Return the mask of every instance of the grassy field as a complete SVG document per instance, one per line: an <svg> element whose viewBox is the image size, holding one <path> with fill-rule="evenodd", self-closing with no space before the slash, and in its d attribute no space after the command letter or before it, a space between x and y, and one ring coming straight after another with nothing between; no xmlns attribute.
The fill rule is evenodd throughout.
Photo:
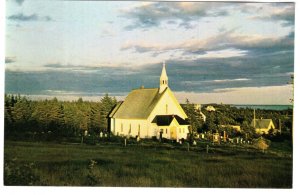
<svg viewBox="0 0 300 195"><path fill-rule="evenodd" d="M72 186L113 186L156 187L196 187L257 188L292 188L292 151L291 147L282 146L283 150L275 144L265 154L250 147L230 145L210 145L209 153L206 153L206 143L200 144L196 146L190 147L190 151L187 151L187 144L179 145L169 144L171 143L144 142L137 144L130 144L125 147L120 143L100 143L93 146L89 145L44 143L5 141L4 156L4 181L5 185L29 185Z"/></svg>

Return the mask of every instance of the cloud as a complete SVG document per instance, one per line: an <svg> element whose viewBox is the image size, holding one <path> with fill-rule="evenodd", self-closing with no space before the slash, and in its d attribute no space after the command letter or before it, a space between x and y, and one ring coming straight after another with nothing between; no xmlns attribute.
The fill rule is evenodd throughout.
<svg viewBox="0 0 300 195"><path fill-rule="evenodd" d="M67 64L55 63L52 63L48 64L42 65L47 68L58 69L70 69L74 70L83 69L98 69L104 67L98 66L82 65Z"/></svg>
<svg viewBox="0 0 300 195"><path fill-rule="evenodd" d="M64 65L57 63L53 63L55 64L48 64L44 65L44 67L51 68L70 68L70 66L68 65Z"/></svg>
<svg viewBox="0 0 300 195"><path fill-rule="evenodd" d="M110 28L106 28L102 30L101 35L103 37L112 37L116 35L116 33Z"/></svg>
<svg viewBox="0 0 300 195"><path fill-rule="evenodd" d="M15 57L5 57L5 64L13 63L17 60L16 59Z"/></svg>
<svg viewBox="0 0 300 195"><path fill-rule="evenodd" d="M38 16L36 14L28 15L24 15L23 13L19 13L19 14L9 16L8 19L18 21L36 21L38 20Z"/></svg>
<svg viewBox="0 0 300 195"><path fill-rule="evenodd" d="M212 36L205 39L195 39L195 38L187 40L177 43L163 44L155 43L150 43L143 40L139 41L132 42L128 41L122 45L121 50L131 50L138 53L144 53L148 52L152 54L160 54L165 53L171 51L180 51L182 56L186 55L191 56L197 56L197 58L225 58L241 56L246 55L256 55L269 54L278 52L289 51L294 51L294 41L293 32L286 36L280 37L274 37L251 34L252 35L239 34L235 32L235 29L232 30L226 31L215 36Z"/></svg>
<svg viewBox="0 0 300 195"><path fill-rule="evenodd" d="M261 4L261 6L259 7L252 6L248 4L245 5L248 9L254 11L251 13L256 13L255 16L248 17L251 19L268 21L277 22L282 22L282 26L293 26L295 22L295 4L293 3L267 3L265 4Z"/></svg>
<svg viewBox="0 0 300 195"><path fill-rule="evenodd" d="M174 91L184 91L188 93L212 93L219 94L220 99L222 93L233 91L234 88L259 88L284 85L290 81L290 76L293 72L293 59L283 53L272 56L267 56L263 58L258 58L254 56L243 56L221 59L208 58L210 59L184 60L168 60L166 63L167 72L169 79L169 86ZM135 88L139 88L142 84L147 88L158 87L162 64L161 63L145 65L139 68L119 66L120 67L78 65L55 63L50 64L46 64L47 69L43 71L12 71L6 70L5 75L5 89L7 93L34 94L45 95L45 91L51 92L56 91L79 91L82 95L91 95L96 94L95 91L101 93L127 93Z"/></svg>
<svg viewBox="0 0 300 195"><path fill-rule="evenodd" d="M46 64L42 66L48 69L45 70L48 71L53 71L66 72L64 71L71 72L77 72L91 74L99 74L97 73L103 74L102 76L108 77L112 76L129 75L135 74L137 70L133 68L125 66L125 67L121 65L117 66L108 66L107 64L93 65L82 65L66 64L56 63L52 63L50 64Z"/></svg>
<svg viewBox="0 0 300 195"><path fill-rule="evenodd" d="M122 16L131 19L133 23L125 27L126 30L131 30L137 28L142 28L155 27L160 26L162 22L167 22L175 20L180 20L180 26L187 28L192 28L190 22L199 20L204 17L213 17L226 16L229 14L225 8L228 4L224 3L206 2L157 2L153 3L149 3L127 8L122 10Z"/></svg>
<svg viewBox="0 0 300 195"><path fill-rule="evenodd" d="M238 78L236 79L229 79L217 80L213 80L213 82L229 82L244 81L248 81L252 79L242 78Z"/></svg>
<svg viewBox="0 0 300 195"><path fill-rule="evenodd" d="M9 20L18 21L26 22L31 21L52 21L52 18L49 16L38 16L37 14L25 15L23 13L19 13L19 14L12 15L8 17Z"/></svg>
<svg viewBox="0 0 300 195"><path fill-rule="evenodd" d="M15 0L16 3L21 6L24 2L26 0Z"/></svg>
<svg viewBox="0 0 300 195"><path fill-rule="evenodd" d="M100 69L101 67L85 65L80 65L66 64L56 63L52 63L50 64L46 64L43 66L51 70L62 71L67 71L65 70L72 71L76 71L87 72L96 71Z"/></svg>

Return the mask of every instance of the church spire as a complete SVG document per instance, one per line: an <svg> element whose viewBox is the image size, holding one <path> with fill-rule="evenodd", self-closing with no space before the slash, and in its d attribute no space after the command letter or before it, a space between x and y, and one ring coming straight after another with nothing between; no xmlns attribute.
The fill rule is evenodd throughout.
<svg viewBox="0 0 300 195"><path fill-rule="evenodd" d="M162 72L160 78L160 84L159 93L162 93L168 86L168 79L165 66L165 62L164 60L163 65Z"/></svg>

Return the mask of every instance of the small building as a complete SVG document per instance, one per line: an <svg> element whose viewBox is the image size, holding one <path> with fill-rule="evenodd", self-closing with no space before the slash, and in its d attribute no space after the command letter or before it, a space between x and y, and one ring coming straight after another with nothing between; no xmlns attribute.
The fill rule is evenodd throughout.
<svg viewBox="0 0 300 195"><path fill-rule="evenodd" d="M206 110L210 112L215 111L217 110L212 106L208 106L207 105Z"/></svg>
<svg viewBox="0 0 300 195"><path fill-rule="evenodd" d="M241 127L238 125L220 125L221 127L226 128L231 128L239 132L241 131Z"/></svg>
<svg viewBox="0 0 300 195"><path fill-rule="evenodd" d="M275 129L275 127L273 122L272 119L253 119L251 123L251 126L255 128L256 133L261 134L269 134L269 130L272 129L276 130Z"/></svg>

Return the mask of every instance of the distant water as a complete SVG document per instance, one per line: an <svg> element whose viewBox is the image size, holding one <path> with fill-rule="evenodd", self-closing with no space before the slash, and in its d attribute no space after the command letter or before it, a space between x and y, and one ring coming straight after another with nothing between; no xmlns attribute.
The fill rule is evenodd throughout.
<svg viewBox="0 0 300 195"><path fill-rule="evenodd" d="M255 109L270 110L282 110L293 109L293 105L231 105L238 108L248 108Z"/></svg>

